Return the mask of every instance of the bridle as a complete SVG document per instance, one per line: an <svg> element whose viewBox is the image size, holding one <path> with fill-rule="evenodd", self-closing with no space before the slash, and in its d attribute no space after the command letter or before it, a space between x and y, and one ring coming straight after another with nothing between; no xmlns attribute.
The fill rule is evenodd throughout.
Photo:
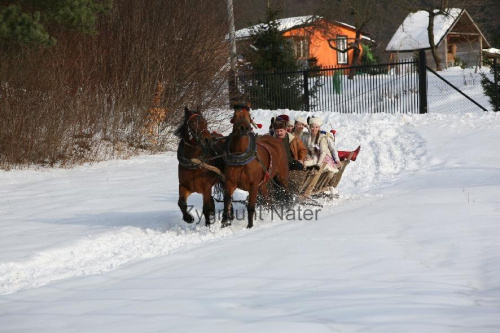
<svg viewBox="0 0 500 333"><path fill-rule="evenodd" d="M193 113L188 119L186 122L187 132L187 134L188 138L183 137L182 139L184 143L192 147L197 147L201 145L203 145L203 140L201 140L201 135L206 132L209 133L209 131L205 128L200 133L198 129L200 125L200 118L202 118L201 114L197 113ZM190 122L193 122L191 121L196 121L194 128L194 129L190 126Z"/></svg>
<svg viewBox="0 0 500 333"><path fill-rule="evenodd" d="M244 104L237 104L233 106L233 107L236 113L237 112L247 113L249 117L249 120L242 120L237 124L234 124L234 116L233 117L231 120L231 124L232 123L235 125L239 125L245 122L254 127L255 128L261 128L255 122L253 118L250 115L250 107Z"/></svg>
<svg viewBox="0 0 500 333"><path fill-rule="evenodd" d="M198 130L200 126L200 119L203 119L199 113L194 113L189 116L184 125L187 129L181 139L177 152L177 158L181 167L188 169L199 169L200 165L192 162L190 158L186 158L184 155L184 147L188 146L192 148L199 149L201 148L201 156L206 155L207 147L202 143L205 143L201 139L201 134L209 131L205 127L200 134ZM191 129L190 122L195 121L197 122L193 125L195 129Z"/></svg>

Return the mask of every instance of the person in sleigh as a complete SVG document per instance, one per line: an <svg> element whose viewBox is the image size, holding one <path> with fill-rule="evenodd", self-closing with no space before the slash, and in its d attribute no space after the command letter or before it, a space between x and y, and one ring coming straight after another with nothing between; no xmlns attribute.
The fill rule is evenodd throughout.
<svg viewBox="0 0 500 333"><path fill-rule="evenodd" d="M324 133L321 133L322 122L321 118L309 118L309 131L303 135L305 145L308 151L308 156L304 165L308 168L314 168L319 169L322 164L326 162L326 166L325 170L331 173L331 177L339 171L328 146L327 137Z"/></svg>
<svg viewBox="0 0 500 333"><path fill-rule="evenodd" d="M291 132L294 135L302 139L303 141L303 137L306 132L304 132L304 129L308 129L308 126L307 121L305 117L296 117L295 120L293 128Z"/></svg>
<svg viewBox="0 0 500 333"><path fill-rule="evenodd" d="M271 118L271 123L269 127L269 134L273 136L275 135L274 129L273 126L274 122L277 121L284 122L286 126L285 128L286 132L291 133L294 126L293 125L288 115L284 114Z"/></svg>
<svg viewBox="0 0 500 333"><path fill-rule="evenodd" d="M307 150L304 144L300 138L288 132L287 129L288 121L282 120L274 120L272 124L273 133L275 137L281 140L282 144L285 149L287 156L290 171L291 170L304 170L304 163L307 157Z"/></svg>
<svg viewBox="0 0 500 333"><path fill-rule="evenodd" d="M332 130L328 132L324 130L320 129L320 133L325 135L328 147L328 148L337 168L341 167L343 163L342 162L350 157L350 161L355 161L360 151L360 146L358 146L356 150L352 151L338 151L335 146L335 137L336 131ZM307 121L308 123L313 119L318 119L313 117L308 117Z"/></svg>

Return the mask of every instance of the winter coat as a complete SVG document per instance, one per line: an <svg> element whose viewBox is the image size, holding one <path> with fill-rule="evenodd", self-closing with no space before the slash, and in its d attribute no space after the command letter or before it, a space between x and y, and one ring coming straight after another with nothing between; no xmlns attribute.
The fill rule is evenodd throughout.
<svg viewBox="0 0 500 333"><path fill-rule="evenodd" d="M333 134L329 132L327 134L326 132L328 146L330 153L335 163L339 163L340 162L340 158L339 157L338 152L335 146L335 138Z"/></svg>
<svg viewBox="0 0 500 333"><path fill-rule="evenodd" d="M309 158L313 160L312 164L316 164L321 165L326 155L331 155L328 147L327 138L324 134L319 134L319 139L317 145L315 142L315 135L314 137L309 133L305 133L304 137L304 143L308 151Z"/></svg>
<svg viewBox="0 0 500 333"><path fill-rule="evenodd" d="M301 162L302 163L306 160L307 156L307 148L299 137L294 135L290 133L287 133L288 138L292 155L293 158Z"/></svg>

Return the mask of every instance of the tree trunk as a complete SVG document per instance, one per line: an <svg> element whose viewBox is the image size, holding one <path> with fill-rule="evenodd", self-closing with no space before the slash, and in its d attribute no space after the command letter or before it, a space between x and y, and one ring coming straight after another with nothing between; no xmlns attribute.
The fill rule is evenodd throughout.
<svg viewBox="0 0 500 333"><path fill-rule="evenodd" d="M431 53L435 62L437 71L441 71L442 70L441 65L441 60L437 51L437 48L434 39L434 30L433 32L434 24L434 19L436 15L436 14L433 10L429 10L431 11L428 11L429 15L429 22L427 30L428 30L428 37Z"/></svg>
<svg viewBox="0 0 500 333"><path fill-rule="evenodd" d="M350 71L348 78L353 79L356 73L356 69L355 67L360 65L360 52L361 47L360 43L361 37L361 32L360 30L356 30L356 35L355 40L352 47L353 47L353 56L352 67L353 67Z"/></svg>

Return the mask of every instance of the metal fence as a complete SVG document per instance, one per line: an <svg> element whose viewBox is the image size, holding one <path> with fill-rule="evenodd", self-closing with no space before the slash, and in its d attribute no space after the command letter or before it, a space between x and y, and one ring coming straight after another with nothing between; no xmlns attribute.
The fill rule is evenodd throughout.
<svg viewBox="0 0 500 333"><path fill-rule="evenodd" d="M453 68L438 73L427 66L425 53L422 49L418 58L401 62L341 68L311 68L298 71L242 74L236 77L239 98L251 102L253 108L270 109L284 109L308 111L326 111L342 113L428 113L480 112L499 109L500 97L498 66L497 58L490 68ZM481 82L485 77L494 83L495 91L489 93L491 101L488 100Z"/></svg>
<svg viewBox="0 0 500 333"><path fill-rule="evenodd" d="M297 71L265 73L255 73L237 76L237 84L240 95L246 100L251 102L253 108L272 109L285 109L309 111L327 111L343 113L375 113L379 112L394 113L420 113L420 109L418 60L410 60L402 62L364 66L337 68L316 68Z"/></svg>

